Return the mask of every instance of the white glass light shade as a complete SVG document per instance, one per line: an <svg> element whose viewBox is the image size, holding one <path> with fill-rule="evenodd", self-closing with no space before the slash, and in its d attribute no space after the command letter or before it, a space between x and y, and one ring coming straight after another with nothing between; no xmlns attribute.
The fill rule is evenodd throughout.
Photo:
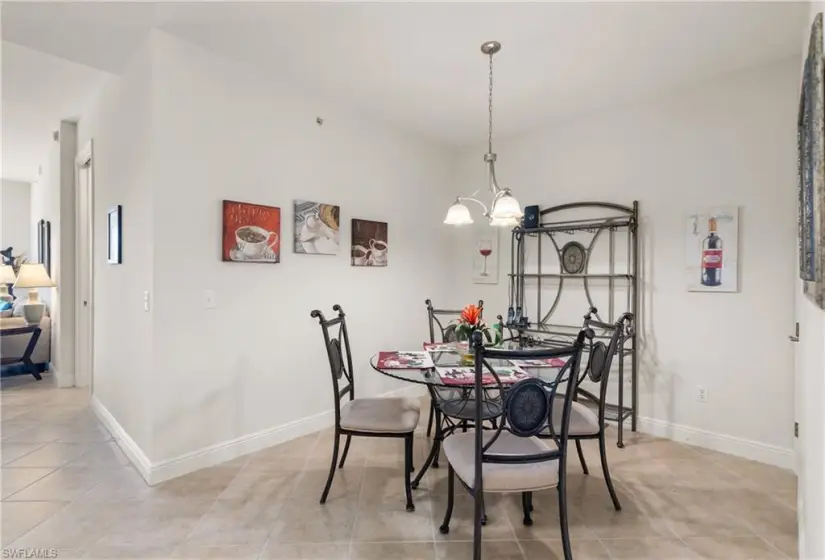
<svg viewBox="0 0 825 560"><path fill-rule="evenodd" d="M494 203L491 213L491 219L513 219L518 220L523 217L523 212L517 200L506 190Z"/></svg>
<svg viewBox="0 0 825 560"><path fill-rule="evenodd" d="M22 264L18 275L13 287L16 288L28 288L53 287L56 285L49 276L43 264L37 263Z"/></svg>
<svg viewBox="0 0 825 560"><path fill-rule="evenodd" d="M456 201L448 210L447 214L444 221L444 224L453 225L463 225L472 224L473 220L469 210L465 205L460 202Z"/></svg>
<svg viewBox="0 0 825 560"><path fill-rule="evenodd" d="M496 218L494 217L490 219L490 225L496 227L516 227L520 225L520 220L516 218L512 217L508 218Z"/></svg>
<svg viewBox="0 0 825 560"><path fill-rule="evenodd" d="M12 284L17 279L12 266L8 265L0 265L0 285Z"/></svg>

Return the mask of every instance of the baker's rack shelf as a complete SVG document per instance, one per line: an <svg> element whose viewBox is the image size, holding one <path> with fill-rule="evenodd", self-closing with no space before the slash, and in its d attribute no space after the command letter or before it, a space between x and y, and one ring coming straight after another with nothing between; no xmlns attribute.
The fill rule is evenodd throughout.
<svg viewBox="0 0 825 560"><path fill-rule="evenodd" d="M530 228L518 227L511 231L511 271L508 275L510 293L508 315L505 325L514 339L524 346L565 346L581 328L581 315L561 321L556 317L566 281L583 287L586 301L581 306L582 314L594 305L591 282L600 282L599 289L605 289L609 303L604 319L595 314L599 321L612 324L620 314L626 311L633 313L632 327L621 336L618 358L618 402L606 404L606 420L618 423L617 445L624 447L624 423L629 417L632 431L638 428L638 362L637 325L639 308L638 287L639 283L638 230L639 206L637 200L628 206L605 202L587 202L558 205L539 212L539 226ZM574 273L567 273L562 265L562 248L558 239L564 235L593 234L586 249L583 269ZM599 240L605 238L608 246L607 272L589 272L593 250ZM549 270L548 262L542 263L542 244L549 241L558 258L557 270ZM527 247L535 243L534 252L538 257L535 271L525 271ZM534 291L536 320L525 322L522 317L532 314L533 308L528 311L525 293L529 290ZM580 387L580 401L590 406L598 406L598 396ZM630 366L630 406L625 405L625 369ZM625 254L623 270L618 270L616 259L619 244L624 244ZM558 288L552 302L542 301L542 289ZM624 307L615 304L618 289L627 295ZM610 338L606 331L596 329L596 341ZM560 219L566 213L587 214L573 219Z"/></svg>

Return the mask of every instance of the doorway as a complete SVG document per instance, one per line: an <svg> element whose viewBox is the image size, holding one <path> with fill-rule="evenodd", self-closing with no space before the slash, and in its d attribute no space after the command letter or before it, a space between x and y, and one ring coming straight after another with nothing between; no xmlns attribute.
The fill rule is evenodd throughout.
<svg viewBox="0 0 825 560"><path fill-rule="evenodd" d="M80 387L89 387L90 393L93 392L94 375L93 370L94 362L93 358L94 322L93 312L94 292L93 280L94 276L94 210L93 206L94 196L93 145L91 141L79 152L75 161L76 179L76 236L75 240L77 264L76 271L76 296L77 308L76 319L75 386Z"/></svg>

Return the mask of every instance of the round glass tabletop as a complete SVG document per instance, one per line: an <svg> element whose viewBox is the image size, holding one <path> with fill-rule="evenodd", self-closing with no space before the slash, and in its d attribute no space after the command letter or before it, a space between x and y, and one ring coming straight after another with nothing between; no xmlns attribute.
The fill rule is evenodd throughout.
<svg viewBox="0 0 825 560"><path fill-rule="evenodd" d="M459 352L451 351L433 351L429 353L435 368L419 368L401 369L378 366L379 354L373 355L370 361L371 366L378 372L386 376L413 383L450 388L472 388L474 384L474 365L463 365ZM560 369L567 360L552 363L537 360L499 359L486 358L485 361L494 369L504 385L511 384L527 376L540 377L548 381L555 381ZM482 379L482 384L486 386L499 385L496 380L488 370Z"/></svg>

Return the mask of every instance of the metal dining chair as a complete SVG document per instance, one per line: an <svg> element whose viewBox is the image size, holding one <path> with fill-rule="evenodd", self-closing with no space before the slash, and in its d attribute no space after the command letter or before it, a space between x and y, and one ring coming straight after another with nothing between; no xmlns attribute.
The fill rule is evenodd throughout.
<svg viewBox="0 0 825 560"><path fill-rule="evenodd" d="M456 329L458 325L457 321L462 312L461 310L438 309L434 308L430 299L426 299L425 303L427 307L428 320L429 324L429 335L431 343L440 342L457 342L457 336ZM437 394L431 395L430 409L429 413L427 433L427 437L431 437L434 421L439 421L439 411L437 408L436 403L442 400L451 400L450 395L456 391L452 390L435 390ZM480 311L483 316L484 300L479 300L478 305Z"/></svg>
<svg viewBox="0 0 825 560"><path fill-rule="evenodd" d="M558 492L560 526L565 560L572 559L567 517L566 480L566 461L572 404L579 377L579 370L585 338L594 336L589 329L582 329L570 347L515 351L487 348L483 346L480 333L474 335L473 347L475 353L476 391L482 390L482 373L486 369L493 375L501 389L502 383L486 359L539 359L557 357L571 357L552 382L533 377L518 382L506 392L502 419L497 429L484 431L479 413L473 432L452 434L444 442L444 452L449 464L447 510L439 532L447 535L453 510L455 475L475 500L474 519L473 560L481 560L482 526L485 522L483 492L506 493L521 492L525 525L532 525L533 491L556 488ZM560 427L553 424L554 408L562 406ZM552 441L543 440L536 436L549 428ZM564 383L564 399L555 398Z"/></svg>
<svg viewBox="0 0 825 560"><path fill-rule="evenodd" d="M608 379L614 357L620 352L633 320L633 314L628 312L621 315L614 324L604 323L591 317L598 311L593 307L585 316L584 328L597 328L610 335L608 342L598 341L590 345L588 365L579 376L579 384L587 376L593 382L599 384L599 398L579 388L572 404L569 433L569 438L575 442L577 452L584 474L590 475L581 445L581 441L594 439L598 440L603 475L615 510L620 511L621 505L611 479L606 454L606 433L607 424L605 420L607 397ZM597 412L578 400L580 394L585 395L588 399L597 403ZM553 424L558 432L562 418L557 408L554 414ZM539 437L549 437L549 434L543 434Z"/></svg>
<svg viewBox="0 0 825 560"><path fill-rule="evenodd" d="M331 464L328 478L320 500L321 505L325 503L332 484L338 459L340 436L345 435L346 441L338 468L343 468L349 451L352 436L392 438L403 438L405 443L405 460L404 477L407 511L415 511L412 497L411 484L414 432L419 422L420 412L418 404L415 400L402 398L356 398L354 373L345 314L339 304L332 307L338 316L328 321L320 310L312 310L311 317L318 319L322 329L325 347L328 355L333 382L335 423L334 444ZM332 336L330 331L337 328L337 332ZM348 399L342 405L342 400L348 395Z"/></svg>

